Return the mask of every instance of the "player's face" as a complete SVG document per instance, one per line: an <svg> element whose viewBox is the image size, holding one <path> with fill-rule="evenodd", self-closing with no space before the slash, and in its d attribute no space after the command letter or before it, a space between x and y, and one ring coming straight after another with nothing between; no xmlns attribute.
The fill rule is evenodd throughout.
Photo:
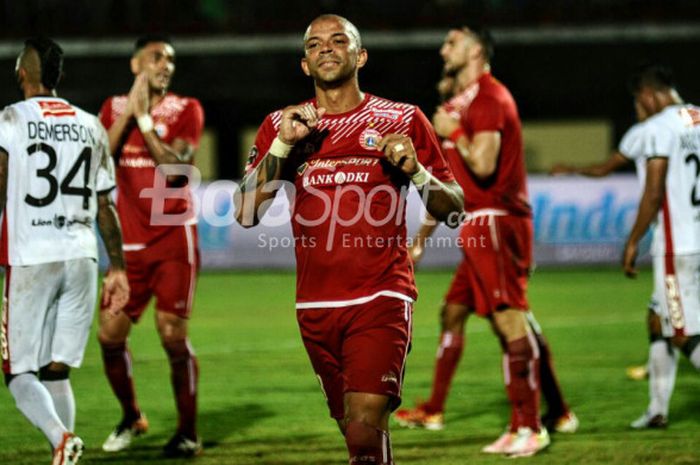
<svg viewBox="0 0 700 465"><path fill-rule="evenodd" d="M366 51L358 46L357 41L341 21L334 19L322 19L313 23L307 32L304 44L305 55L302 61L302 68L306 74L312 77L317 84L323 87L332 87L342 84L355 77L358 69L365 65L366 59Z"/></svg>
<svg viewBox="0 0 700 465"><path fill-rule="evenodd" d="M477 43L461 30L450 30L447 35L440 50L440 54L443 59L444 63L443 71L445 75L452 76L456 74L459 70L468 65L472 49Z"/></svg>
<svg viewBox="0 0 700 465"><path fill-rule="evenodd" d="M148 44L139 51L135 57L134 72L136 75L144 71L148 77L150 89L156 92L164 92L169 88L175 69L175 53L172 46L163 42L154 42Z"/></svg>

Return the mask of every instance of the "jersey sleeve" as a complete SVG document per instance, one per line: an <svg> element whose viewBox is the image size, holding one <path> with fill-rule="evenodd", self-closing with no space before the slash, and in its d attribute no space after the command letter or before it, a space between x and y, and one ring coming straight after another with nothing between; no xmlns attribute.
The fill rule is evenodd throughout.
<svg viewBox="0 0 700 465"><path fill-rule="evenodd" d="M629 160L635 160L644 156L644 134L643 127L639 123L628 129L628 131L623 136L618 147L619 153Z"/></svg>
<svg viewBox="0 0 700 465"><path fill-rule="evenodd" d="M417 156L419 162L439 180L445 182L450 182L454 181L454 177L443 155L436 135L429 121L425 115L417 106L412 122L411 133L410 134Z"/></svg>
<svg viewBox="0 0 700 465"><path fill-rule="evenodd" d="M102 105L98 114L98 117L103 127L109 129L113 123L112 118L112 97L110 97L104 101Z"/></svg>
<svg viewBox="0 0 700 465"><path fill-rule="evenodd" d="M179 125L179 130L175 136L175 138L179 138L184 140L196 149L199 144L203 130L204 124L204 114L203 109L200 103L197 99L189 99L188 105L185 108L180 116Z"/></svg>
<svg viewBox="0 0 700 465"><path fill-rule="evenodd" d="M489 96L478 96L470 105L461 112L461 123L466 132L471 135L481 132L491 131L502 132L505 125L505 115L503 107L497 99Z"/></svg>
<svg viewBox="0 0 700 465"><path fill-rule="evenodd" d="M264 120L258 129L254 143L249 152L244 172L247 175L255 169L262 160L269 149L274 139L277 135L277 132L272 121L272 115L268 115Z"/></svg>
<svg viewBox="0 0 700 465"><path fill-rule="evenodd" d="M662 124L656 124L651 127L645 140L643 156L647 158L655 158L659 157L668 158L675 150L677 140L676 135L672 129L672 128Z"/></svg>
<svg viewBox="0 0 700 465"><path fill-rule="evenodd" d="M99 139L97 150L99 151L99 163L96 174L95 188L98 194L104 194L113 190L116 186L114 161L110 152L108 135L105 129L98 120L97 124Z"/></svg>
<svg viewBox="0 0 700 465"><path fill-rule="evenodd" d="M12 108L6 106L0 113L0 148L9 155L12 145L12 137L15 131L13 129L16 124L15 114Z"/></svg>

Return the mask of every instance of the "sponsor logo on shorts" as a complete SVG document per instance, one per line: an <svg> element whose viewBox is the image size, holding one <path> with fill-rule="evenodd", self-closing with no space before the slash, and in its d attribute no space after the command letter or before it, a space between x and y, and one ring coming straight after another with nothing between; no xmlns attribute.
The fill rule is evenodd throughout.
<svg viewBox="0 0 700 465"><path fill-rule="evenodd" d="M382 382L387 383L391 383L399 385L398 384L398 378L395 373L391 372L388 373L383 375L381 379Z"/></svg>
<svg viewBox="0 0 700 465"><path fill-rule="evenodd" d="M665 276L666 291L669 313L672 326L676 329L681 329L685 327L685 321L681 304L677 278L674 274Z"/></svg>

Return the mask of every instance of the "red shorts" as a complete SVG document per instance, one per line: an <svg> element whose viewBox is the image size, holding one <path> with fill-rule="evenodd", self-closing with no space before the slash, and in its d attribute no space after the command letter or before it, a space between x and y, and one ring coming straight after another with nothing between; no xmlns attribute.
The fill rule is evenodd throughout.
<svg viewBox="0 0 700 465"><path fill-rule="evenodd" d="M297 318L305 347L326 399L333 419L344 418L344 393L349 392L362 392L390 396L392 410L399 406L405 363L411 337L412 313L412 303L391 297L381 296L365 304L338 308L309 309L297 310Z"/></svg>
<svg viewBox="0 0 700 465"><path fill-rule="evenodd" d="M130 291L130 297L124 311L133 322L138 321L148 304L152 296L156 296L156 310L170 313L188 319L191 312L199 262L197 243L196 225L175 226L172 232L161 238L156 242L140 250L126 252L126 265Z"/></svg>
<svg viewBox="0 0 700 465"><path fill-rule="evenodd" d="M510 216L491 216L474 219L463 225L460 234L464 256L457 269L450 287L445 298L445 303L466 305L473 311L482 316L488 316L494 311L508 308L525 310L529 308L526 295L527 283L532 263L533 228L531 218Z"/></svg>

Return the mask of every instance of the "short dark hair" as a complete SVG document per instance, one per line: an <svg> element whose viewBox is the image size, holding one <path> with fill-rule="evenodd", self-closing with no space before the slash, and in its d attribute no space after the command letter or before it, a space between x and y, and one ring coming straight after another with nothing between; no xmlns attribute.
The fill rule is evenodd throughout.
<svg viewBox="0 0 700 465"><path fill-rule="evenodd" d="M494 40L490 30L481 25L476 25L468 24L456 29L460 29L471 36L476 39L483 49L484 58L490 63L493 58L495 50Z"/></svg>
<svg viewBox="0 0 700 465"><path fill-rule="evenodd" d="M162 34L150 34L139 37L135 43L134 48L134 54L138 53L142 49L146 46L151 43L162 42L166 43L172 46L172 42L170 37L166 35Z"/></svg>
<svg viewBox="0 0 700 465"><path fill-rule="evenodd" d="M39 57L41 74L41 83L48 89L55 89L63 76L63 50L56 42L49 38L40 36L27 39L25 42L25 49L30 48L36 51Z"/></svg>
<svg viewBox="0 0 700 465"><path fill-rule="evenodd" d="M656 90L667 90L675 88L675 84L673 74L670 68L664 65L653 63L647 63L638 67L636 71L630 77L628 85L629 89L632 94L636 94L644 87L650 87Z"/></svg>

